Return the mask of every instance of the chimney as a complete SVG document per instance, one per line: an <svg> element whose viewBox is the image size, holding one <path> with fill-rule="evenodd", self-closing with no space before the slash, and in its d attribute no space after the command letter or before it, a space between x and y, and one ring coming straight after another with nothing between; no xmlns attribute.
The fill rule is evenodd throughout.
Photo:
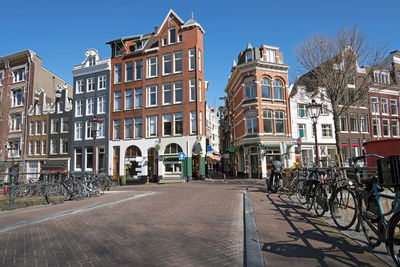
<svg viewBox="0 0 400 267"><path fill-rule="evenodd" d="M156 25L154 28L154 33L157 33L159 29L159 26Z"/></svg>

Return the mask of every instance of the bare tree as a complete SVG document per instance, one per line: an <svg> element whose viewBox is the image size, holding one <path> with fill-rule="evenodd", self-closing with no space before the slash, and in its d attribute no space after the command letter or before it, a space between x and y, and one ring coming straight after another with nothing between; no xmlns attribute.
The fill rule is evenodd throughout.
<svg viewBox="0 0 400 267"><path fill-rule="evenodd" d="M359 31L355 26L350 29L342 28L337 31L333 36L315 33L303 43L297 47L296 56L302 68L306 73L295 82L309 91L319 92L321 88L325 88L327 101L331 104L331 111L333 115L337 152L339 156L339 162L342 158L342 151L340 134L340 116L346 112L350 106L357 106L361 103L366 103L369 87L374 84L373 73L377 70L378 64L382 62L385 51L385 45L370 45L366 32ZM365 65L367 67L359 67Z"/></svg>

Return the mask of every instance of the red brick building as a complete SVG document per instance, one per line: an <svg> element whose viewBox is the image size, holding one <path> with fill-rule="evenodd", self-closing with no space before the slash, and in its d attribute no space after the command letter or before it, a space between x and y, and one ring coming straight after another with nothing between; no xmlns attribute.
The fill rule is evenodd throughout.
<svg viewBox="0 0 400 267"><path fill-rule="evenodd" d="M194 176L199 177L204 174L205 142L205 91L203 55L203 28L192 18L185 23L174 11L170 10L160 27L155 27L153 32L126 37L107 42L112 47L111 66L110 150L113 154L108 165L112 166L114 176L124 175L131 179L147 179L156 182L162 179L177 179L182 180ZM185 160L179 160L178 152L185 152Z"/></svg>
<svg viewBox="0 0 400 267"><path fill-rule="evenodd" d="M288 98L288 72L289 66L284 64L283 56L278 47L263 45L259 48L254 48L248 43L246 50L239 52L238 63L234 62L232 69L232 74L225 89L227 96L226 102L231 130L231 145L230 152L236 151L230 154L232 167L238 175L250 178L257 178L266 177L267 171L266 166L271 157L279 159L283 148L291 145L291 131L290 114Z"/></svg>

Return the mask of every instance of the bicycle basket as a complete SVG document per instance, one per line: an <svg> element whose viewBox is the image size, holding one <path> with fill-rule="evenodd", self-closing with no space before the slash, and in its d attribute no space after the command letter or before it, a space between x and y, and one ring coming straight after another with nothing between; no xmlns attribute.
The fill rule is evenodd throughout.
<svg viewBox="0 0 400 267"><path fill-rule="evenodd" d="M387 187L391 187L400 186L400 156L390 156L385 158L377 160L378 174L378 179L381 186Z"/></svg>

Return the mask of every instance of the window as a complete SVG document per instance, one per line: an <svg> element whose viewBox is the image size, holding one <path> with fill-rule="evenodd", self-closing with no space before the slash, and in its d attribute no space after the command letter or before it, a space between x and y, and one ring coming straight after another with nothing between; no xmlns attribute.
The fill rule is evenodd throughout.
<svg viewBox="0 0 400 267"><path fill-rule="evenodd" d="M50 154L56 154L57 152L57 139L55 138L51 138L50 141Z"/></svg>
<svg viewBox="0 0 400 267"><path fill-rule="evenodd" d="M82 122L75 122L75 140L82 140Z"/></svg>
<svg viewBox="0 0 400 267"><path fill-rule="evenodd" d="M135 91L135 108L141 108L142 106L142 88L136 88Z"/></svg>
<svg viewBox="0 0 400 267"><path fill-rule="evenodd" d="M119 120L114 120L113 126L114 140L120 139L120 120L118 119Z"/></svg>
<svg viewBox="0 0 400 267"><path fill-rule="evenodd" d="M171 114L167 114L163 116L163 135L166 136L170 136L172 133L172 118Z"/></svg>
<svg viewBox="0 0 400 267"><path fill-rule="evenodd" d="M169 83L167 83L163 85L163 103L164 105L168 105L172 103L172 99L171 84Z"/></svg>
<svg viewBox="0 0 400 267"><path fill-rule="evenodd" d="M45 121L43 121L43 130L42 134L45 135L47 134L47 122Z"/></svg>
<svg viewBox="0 0 400 267"><path fill-rule="evenodd" d="M388 99L382 98L381 100L382 114L387 114L389 113L388 106Z"/></svg>
<svg viewBox="0 0 400 267"><path fill-rule="evenodd" d="M175 28L171 28L170 30L169 28L169 44L174 44L176 41L176 30Z"/></svg>
<svg viewBox="0 0 400 267"><path fill-rule="evenodd" d="M332 125L330 124L321 124L322 132L322 136L325 137L332 137Z"/></svg>
<svg viewBox="0 0 400 267"><path fill-rule="evenodd" d="M106 77L104 74L103 76L99 76L98 79L98 90L106 89Z"/></svg>
<svg viewBox="0 0 400 267"><path fill-rule="evenodd" d="M140 117L136 117L135 120L135 129L134 134L135 136L133 137L137 138L141 138L142 136L142 118Z"/></svg>
<svg viewBox="0 0 400 267"><path fill-rule="evenodd" d="M89 66L93 66L97 64L96 63L95 57L90 57L88 58L89 64Z"/></svg>
<svg viewBox="0 0 400 267"><path fill-rule="evenodd" d="M135 79L138 80L142 79L143 73L142 74L143 70L143 61L141 60L136 60L135 62L136 70L135 75Z"/></svg>
<svg viewBox="0 0 400 267"><path fill-rule="evenodd" d="M45 155L46 153L46 141L42 141L42 155Z"/></svg>
<svg viewBox="0 0 400 267"><path fill-rule="evenodd" d="M147 137L156 137L157 135L157 130L158 132L157 125L157 116L150 116L148 117L147 118Z"/></svg>
<svg viewBox="0 0 400 267"><path fill-rule="evenodd" d="M262 96L262 98L272 98L271 87L271 83L269 79L263 78L261 82Z"/></svg>
<svg viewBox="0 0 400 267"><path fill-rule="evenodd" d="M21 131L22 129L22 114L15 114L11 115L11 131L15 132L16 131Z"/></svg>
<svg viewBox="0 0 400 267"><path fill-rule="evenodd" d="M23 96L22 89L15 89L17 90L12 90L12 99L11 106L13 107L22 106L23 104Z"/></svg>
<svg viewBox="0 0 400 267"><path fill-rule="evenodd" d="M158 73L158 69L157 64L158 58L156 57L152 57L147 59L147 78L150 78L157 77Z"/></svg>
<svg viewBox="0 0 400 267"><path fill-rule="evenodd" d="M162 44L163 46L167 45L167 37L163 37L162 40Z"/></svg>
<svg viewBox="0 0 400 267"><path fill-rule="evenodd" d="M94 131L93 124L91 122L87 121L86 122L86 139L92 139L93 137L93 129Z"/></svg>
<svg viewBox="0 0 400 267"><path fill-rule="evenodd" d="M125 66L125 81L132 81L133 79L133 62L131 61L129 62L127 62Z"/></svg>
<svg viewBox="0 0 400 267"><path fill-rule="evenodd" d="M257 115L255 111L250 111L246 113L246 133L249 134L255 134L258 132Z"/></svg>
<svg viewBox="0 0 400 267"><path fill-rule="evenodd" d="M0 86L4 85L3 84L4 78L4 74L2 71L0 74Z"/></svg>
<svg viewBox="0 0 400 267"><path fill-rule="evenodd" d="M67 154L68 152L68 138L64 137L62 138L60 138L60 154Z"/></svg>
<svg viewBox="0 0 400 267"><path fill-rule="evenodd" d="M24 69L19 69L12 72L13 79L13 83L15 83L20 82L25 80L25 69L23 68Z"/></svg>
<svg viewBox="0 0 400 267"><path fill-rule="evenodd" d="M29 142L28 155L33 155L33 142L31 141Z"/></svg>
<svg viewBox="0 0 400 267"><path fill-rule="evenodd" d="M122 65L120 64L116 64L114 67L114 84L121 83L122 79Z"/></svg>
<svg viewBox="0 0 400 267"><path fill-rule="evenodd" d="M203 129L202 122L202 111L200 111L199 114L199 133L201 136L202 132L202 127Z"/></svg>
<svg viewBox="0 0 400 267"><path fill-rule="evenodd" d="M183 38L182 40L182 34L180 34L182 33L178 34L178 43L182 42Z"/></svg>
<svg viewBox="0 0 400 267"><path fill-rule="evenodd" d="M87 92L90 92L95 90L94 86L95 84L94 78L88 78L87 81Z"/></svg>
<svg viewBox="0 0 400 267"><path fill-rule="evenodd" d="M130 118L126 119L125 120L125 125L124 138L127 139L131 139L132 137L132 119Z"/></svg>
<svg viewBox="0 0 400 267"><path fill-rule="evenodd" d="M174 143L170 143L172 144L167 145L164 151L164 154L177 154L184 151L182 149L178 144Z"/></svg>
<svg viewBox="0 0 400 267"><path fill-rule="evenodd" d="M198 96L199 102L202 102L202 82L203 81L199 80L198 92L199 92Z"/></svg>
<svg viewBox="0 0 400 267"><path fill-rule="evenodd" d="M122 55L122 51L121 47L117 44L116 43L114 47L115 49L115 54L114 52L115 57L121 56Z"/></svg>
<svg viewBox="0 0 400 267"><path fill-rule="evenodd" d="M191 79L190 81L189 79L189 84L190 98L190 102L195 101L196 99L195 81L195 79Z"/></svg>
<svg viewBox="0 0 400 267"><path fill-rule="evenodd" d="M93 115L94 113L94 100L93 98L89 98L87 99L86 100L86 115Z"/></svg>
<svg viewBox="0 0 400 267"><path fill-rule="evenodd" d="M252 51L248 51L247 53L246 51L245 58L245 62L251 62L253 59L252 55Z"/></svg>
<svg viewBox="0 0 400 267"><path fill-rule="evenodd" d="M392 136L398 136L399 132L398 131L398 120L392 120L391 124L392 128Z"/></svg>
<svg viewBox="0 0 400 267"><path fill-rule="evenodd" d="M350 116L350 131L353 132L357 132L358 130L357 114L353 113L351 113Z"/></svg>
<svg viewBox="0 0 400 267"><path fill-rule="evenodd" d="M174 73L177 73L182 72L183 68L182 67L182 52L180 51L174 53Z"/></svg>
<svg viewBox="0 0 400 267"><path fill-rule="evenodd" d="M361 114L360 117L360 131L364 133L368 133L368 116L365 114Z"/></svg>
<svg viewBox="0 0 400 267"><path fill-rule="evenodd" d="M147 107L150 107L157 106L157 85L154 85L147 87Z"/></svg>
<svg viewBox="0 0 400 267"><path fill-rule="evenodd" d="M274 99L283 100L283 90L282 86L283 86L282 82L279 80L275 80L273 81L274 83Z"/></svg>
<svg viewBox="0 0 400 267"><path fill-rule="evenodd" d="M328 107L328 106L323 104L321 108L320 115L328 115L329 114Z"/></svg>
<svg viewBox="0 0 400 267"><path fill-rule="evenodd" d="M77 170L81 170L82 166L82 148L76 148L75 151L75 169Z"/></svg>
<svg viewBox="0 0 400 267"><path fill-rule="evenodd" d="M375 117L372 121L372 125L373 135L376 136L380 136L380 121L379 119L375 119Z"/></svg>
<svg viewBox="0 0 400 267"><path fill-rule="evenodd" d="M388 73L376 72L374 72L374 81L378 83L389 84L390 84L390 78Z"/></svg>
<svg viewBox="0 0 400 267"><path fill-rule="evenodd" d="M132 109L133 100L133 96L132 89L128 89L126 90L125 91L125 107L126 111L128 109Z"/></svg>
<svg viewBox="0 0 400 267"><path fill-rule="evenodd" d="M189 71L191 71L195 69L195 49L189 49Z"/></svg>
<svg viewBox="0 0 400 267"><path fill-rule="evenodd" d="M75 105L75 113L76 117L79 117L83 115L83 100L76 100Z"/></svg>
<svg viewBox="0 0 400 267"><path fill-rule="evenodd" d="M163 75L166 75L171 74L172 69L171 54L165 54L167 55L163 55Z"/></svg>
<svg viewBox="0 0 400 267"><path fill-rule="evenodd" d="M388 119L384 119L382 120L383 136L390 136L389 124L389 120Z"/></svg>
<svg viewBox="0 0 400 267"><path fill-rule="evenodd" d="M371 97L372 113L373 114L379 114L379 107L378 98L373 97L372 99Z"/></svg>
<svg viewBox="0 0 400 267"><path fill-rule="evenodd" d="M298 104L298 117L303 118L307 117L307 111L306 104Z"/></svg>
<svg viewBox="0 0 400 267"><path fill-rule="evenodd" d="M245 83L245 98L248 99L252 99L256 97L256 90L254 80L246 80Z"/></svg>
<svg viewBox="0 0 400 267"><path fill-rule="evenodd" d="M276 133L280 134L284 134L285 132L285 115L284 111L283 111L277 110L279 111L275 111L275 127Z"/></svg>
<svg viewBox="0 0 400 267"><path fill-rule="evenodd" d="M84 85L83 80L77 80L76 83L76 92L77 94L82 93L83 93L83 92Z"/></svg>
<svg viewBox="0 0 400 267"><path fill-rule="evenodd" d="M36 135L40 135L41 133L41 121L36 121Z"/></svg>
<svg viewBox="0 0 400 267"><path fill-rule="evenodd" d="M198 53L198 69L200 72L202 68L201 65L202 67L201 54L201 50L199 50Z"/></svg>
<svg viewBox="0 0 400 267"><path fill-rule="evenodd" d="M63 109L62 111L62 103L59 101L57 101L57 113L62 113Z"/></svg>
<svg viewBox="0 0 400 267"><path fill-rule="evenodd" d="M298 136L302 138L306 138L306 125L304 124L298 124Z"/></svg>
<svg viewBox="0 0 400 267"><path fill-rule="evenodd" d="M183 114L181 113L175 113L174 116L175 135L182 135L183 133Z"/></svg>
<svg viewBox="0 0 400 267"><path fill-rule="evenodd" d="M272 134L273 132L273 114L272 110L263 110L263 121L264 133L268 133Z"/></svg>
<svg viewBox="0 0 400 267"><path fill-rule="evenodd" d="M115 91L114 94L114 111L118 111L121 110L121 91Z"/></svg>
<svg viewBox="0 0 400 267"><path fill-rule="evenodd" d="M34 135L34 122L32 121L30 122L29 123L29 135L32 135L30 136Z"/></svg>
<svg viewBox="0 0 400 267"><path fill-rule="evenodd" d="M61 132L64 133L68 132L69 124L69 119L68 117L65 117L61 118Z"/></svg>
<svg viewBox="0 0 400 267"><path fill-rule="evenodd" d="M19 149L17 149L9 150L8 153L8 157L13 157L11 156L18 157L20 156L20 144L19 140L12 140L14 141L9 141L10 147L14 147Z"/></svg>
<svg viewBox="0 0 400 267"><path fill-rule="evenodd" d="M88 170L89 168L89 170L93 169L93 147L90 147L86 148L86 170Z"/></svg>
<svg viewBox="0 0 400 267"><path fill-rule="evenodd" d="M190 112L190 133L192 134L196 134L197 132L197 123L196 118L197 120L196 112L192 111L194 112Z"/></svg>
<svg viewBox="0 0 400 267"><path fill-rule="evenodd" d="M100 114L104 114L106 111L106 100L105 96L99 96L97 102L98 100L97 104L98 102L97 113Z"/></svg>
<svg viewBox="0 0 400 267"><path fill-rule="evenodd" d="M266 58L267 62L271 62L275 63L276 61L276 54L275 50L269 49L267 49L266 52Z"/></svg>
<svg viewBox="0 0 400 267"><path fill-rule="evenodd" d="M37 115L41 115L42 107L43 106L39 103L37 103L35 109L36 107L36 112L35 110L36 114Z"/></svg>
<svg viewBox="0 0 400 267"><path fill-rule="evenodd" d="M174 102L175 104L180 103L182 103L183 99L183 85L182 81L179 81L174 83Z"/></svg>
<svg viewBox="0 0 400 267"><path fill-rule="evenodd" d="M346 132L348 131L347 116L345 115L341 115L340 120L340 128L342 132Z"/></svg>
<svg viewBox="0 0 400 267"><path fill-rule="evenodd" d="M51 124L51 133L54 134L59 132L59 119L57 118L53 118L53 120L52 118L50 122Z"/></svg>
<svg viewBox="0 0 400 267"><path fill-rule="evenodd" d="M397 100L393 99L390 100L391 110L391 115L397 116L398 115L398 111Z"/></svg>
<svg viewBox="0 0 400 267"><path fill-rule="evenodd" d="M98 138L103 138L105 137L104 133L105 135L104 121L100 123L96 123L97 129L97 133L96 133Z"/></svg>

